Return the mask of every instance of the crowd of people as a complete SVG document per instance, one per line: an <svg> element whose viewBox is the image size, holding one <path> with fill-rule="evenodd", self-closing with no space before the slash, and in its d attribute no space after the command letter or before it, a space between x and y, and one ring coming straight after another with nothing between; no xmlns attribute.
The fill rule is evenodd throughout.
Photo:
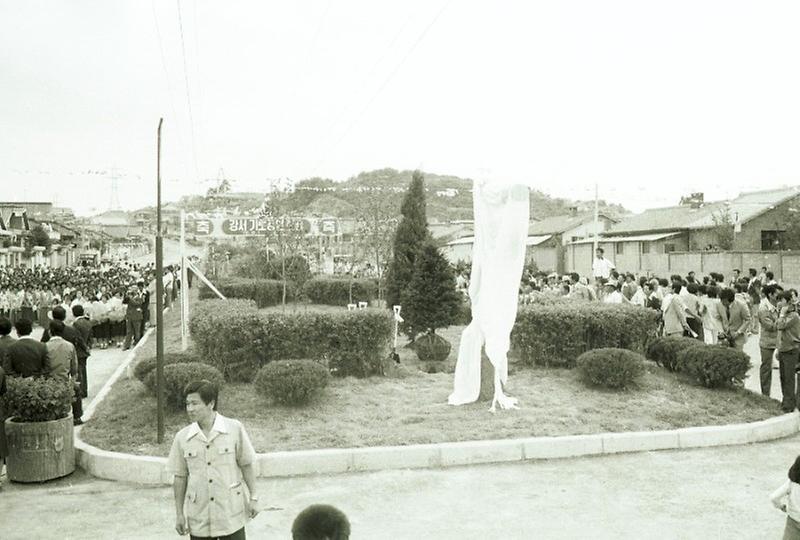
<svg viewBox="0 0 800 540"><path fill-rule="evenodd" d="M620 271L605 257L602 249L597 249L590 276L581 276L574 272L562 275L540 272L524 274L520 288L520 304L536 303L542 297L560 297L582 301L634 305L657 310L659 323L658 331L661 336L684 336L700 340L708 344L720 344L742 350L750 335L758 335L760 354L760 383L762 394L769 396L774 364L779 368L782 392L781 408L788 413L798 407L797 385L795 371L800 363L800 316L798 312L798 290L785 287L777 282L773 272L764 267L760 269L750 268L745 272L734 268L729 278L715 271L699 277L694 271L662 277Z"/></svg>

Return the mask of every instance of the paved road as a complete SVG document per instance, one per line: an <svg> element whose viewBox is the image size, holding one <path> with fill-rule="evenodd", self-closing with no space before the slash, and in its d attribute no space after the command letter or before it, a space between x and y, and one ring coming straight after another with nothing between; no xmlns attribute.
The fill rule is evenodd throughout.
<svg viewBox="0 0 800 540"><path fill-rule="evenodd" d="M351 517L354 539L452 539L607 538L756 539L780 537L785 517L770 506L767 495L785 479L786 471L800 449L800 435L774 442L709 449L654 452L436 470L408 470L288 479L258 480L265 506L280 508L262 513L247 527L250 538L287 539L293 517L308 504L324 502L338 506ZM1 494L0 535L3 539L48 538L55 530L62 539L175 539L171 488L148 488L93 479L79 471L69 477L42 485L7 484ZM123 358L118 351L97 351L90 361L90 381L94 391ZM747 388L758 388L757 369L747 382ZM758 349L751 339L747 351Z"/></svg>

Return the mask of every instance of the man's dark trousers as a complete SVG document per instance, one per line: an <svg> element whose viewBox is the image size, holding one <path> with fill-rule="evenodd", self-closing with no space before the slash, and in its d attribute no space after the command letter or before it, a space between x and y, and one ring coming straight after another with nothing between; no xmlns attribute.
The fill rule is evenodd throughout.
<svg viewBox="0 0 800 540"><path fill-rule="evenodd" d="M137 320L131 320L130 318L126 318L126 334L123 346L123 349L127 349L137 344L141 338L141 319Z"/></svg>
<svg viewBox="0 0 800 540"><path fill-rule="evenodd" d="M779 364L782 395L781 407L784 412L791 412L797 407L796 384L796 369L798 357L799 349L793 349L792 350L778 353Z"/></svg>
<svg viewBox="0 0 800 540"><path fill-rule="evenodd" d="M769 397L770 395L772 380L772 367L775 350L774 348L760 348L761 355L760 376L760 382L762 395Z"/></svg>

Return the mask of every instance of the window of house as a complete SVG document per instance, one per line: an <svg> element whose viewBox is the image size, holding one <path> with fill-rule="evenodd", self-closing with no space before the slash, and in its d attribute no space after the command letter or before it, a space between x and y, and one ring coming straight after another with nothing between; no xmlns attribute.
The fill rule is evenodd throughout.
<svg viewBox="0 0 800 540"><path fill-rule="evenodd" d="M664 253L668 253L673 252L677 249L675 249L675 244L673 243L665 243L664 246Z"/></svg>
<svg viewBox="0 0 800 540"><path fill-rule="evenodd" d="M767 251L772 250L776 250L780 249L780 231L774 230L761 230L761 250Z"/></svg>
<svg viewBox="0 0 800 540"><path fill-rule="evenodd" d="M647 241L642 241L641 244L641 253L644 254L650 253L651 246L651 242Z"/></svg>
<svg viewBox="0 0 800 540"><path fill-rule="evenodd" d="M624 243L622 242L617 242L615 245L615 254L620 255L624 254Z"/></svg>

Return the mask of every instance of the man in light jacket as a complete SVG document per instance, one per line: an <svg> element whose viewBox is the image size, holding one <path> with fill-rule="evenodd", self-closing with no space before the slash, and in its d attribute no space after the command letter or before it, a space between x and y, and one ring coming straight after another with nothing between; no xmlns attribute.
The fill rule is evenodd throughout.
<svg viewBox="0 0 800 540"><path fill-rule="evenodd" d="M760 377L761 391L763 395L769 396L772 382L772 366L778 340L777 320L779 313L777 306L778 287L774 285L768 285L762 288L763 300L759 303L757 313L760 325L760 332L759 345L761 354Z"/></svg>
<svg viewBox="0 0 800 540"><path fill-rule="evenodd" d="M49 359L50 369L46 376L70 382L71 386L75 392L72 405L74 425L82 425L82 401L80 389L77 352L75 346L64 338L66 324L59 320L52 320L49 325L50 338L46 344Z"/></svg>

